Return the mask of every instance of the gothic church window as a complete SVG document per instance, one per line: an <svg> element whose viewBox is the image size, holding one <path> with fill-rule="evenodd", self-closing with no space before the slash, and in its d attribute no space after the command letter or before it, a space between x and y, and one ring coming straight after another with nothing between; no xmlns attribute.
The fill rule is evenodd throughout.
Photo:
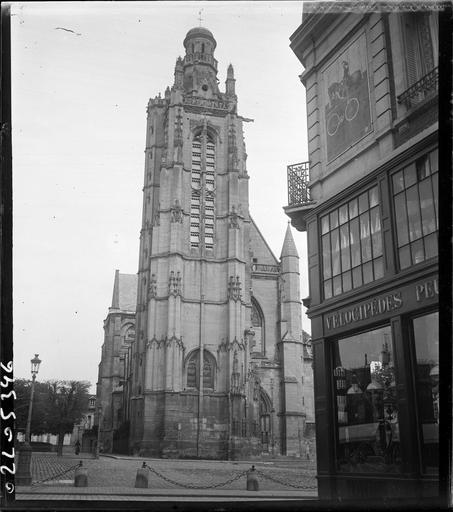
<svg viewBox="0 0 453 512"><path fill-rule="evenodd" d="M200 374L199 371L200 363L199 350L196 350L191 356L187 364L186 377L186 382L187 388L194 388L199 389ZM214 389L215 359L208 351L204 350L203 353L203 372L202 376L203 384L203 389Z"/></svg>
<svg viewBox="0 0 453 512"><path fill-rule="evenodd" d="M252 299L251 321L254 333L254 345L252 348L252 352L264 353L264 321L262 312L260 307L258 303L254 297Z"/></svg>

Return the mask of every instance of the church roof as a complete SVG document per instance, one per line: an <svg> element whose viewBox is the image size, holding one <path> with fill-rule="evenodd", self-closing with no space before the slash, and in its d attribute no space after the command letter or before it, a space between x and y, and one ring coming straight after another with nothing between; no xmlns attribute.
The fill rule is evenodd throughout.
<svg viewBox="0 0 453 512"><path fill-rule="evenodd" d="M198 37L203 37L208 38L212 40L214 44L214 49L216 45L216 41L211 31L207 29L204 27L198 26L200 27L195 27L189 30L184 40L184 46L186 46L186 42L190 39Z"/></svg>
<svg viewBox="0 0 453 512"><path fill-rule="evenodd" d="M119 309L125 311L136 311L137 289L137 274L120 274L119 270L116 269L112 302L112 308Z"/></svg>
<svg viewBox="0 0 453 512"><path fill-rule="evenodd" d="M250 247L253 253L253 256L257 258L259 262L263 264L278 265L279 263L277 259L270 248L264 237L260 231L252 217L250 216L251 221L250 238Z"/></svg>
<svg viewBox="0 0 453 512"><path fill-rule="evenodd" d="M290 225L289 221L288 224L283 245L281 254L281 258L283 257L292 256L299 257L298 254L296 246L293 238L290 226Z"/></svg>

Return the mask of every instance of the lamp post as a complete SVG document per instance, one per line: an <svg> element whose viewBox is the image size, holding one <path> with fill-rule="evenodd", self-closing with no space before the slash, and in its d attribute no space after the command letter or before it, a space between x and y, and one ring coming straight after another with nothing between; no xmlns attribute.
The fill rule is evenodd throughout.
<svg viewBox="0 0 453 512"><path fill-rule="evenodd" d="M101 429L102 413L102 409L100 406L98 409L98 425L97 438L96 447L95 458L98 459L99 459L100 444L101 435Z"/></svg>
<svg viewBox="0 0 453 512"><path fill-rule="evenodd" d="M30 399L25 436L25 441L22 448L20 449L18 459L18 470L16 476L16 485L31 485L32 481L31 468L31 463L32 451L30 443L31 441L31 422L35 380L38 373L41 361L36 353L35 356L31 361L31 371L32 377Z"/></svg>

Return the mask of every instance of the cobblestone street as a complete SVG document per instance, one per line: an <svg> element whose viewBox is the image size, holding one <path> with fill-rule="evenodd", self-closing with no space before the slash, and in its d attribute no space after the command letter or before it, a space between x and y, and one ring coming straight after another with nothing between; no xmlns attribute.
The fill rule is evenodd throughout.
<svg viewBox="0 0 453 512"><path fill-rule="evenodd" d="M317 494L315 475L316 471L314 462L288 459L278 459L271 461L208 461L132 458L132 457L117 458L102 456L96 459L84 453L79 456L65 454L61 457L45 453L33 453L32 465L33 485L36 488L51 486L73 486L75 470L74 466L81 460L88 473L88 487L97 487L134 488L137 471L145 461L154 471L149 471L149 489L202 488L207 489L218 484L222 484L237 477L234 481L218 487L222 489L242 490L246 488L246 471L255 465L260 488L264 490L308 490L315 495Z"/></svg>

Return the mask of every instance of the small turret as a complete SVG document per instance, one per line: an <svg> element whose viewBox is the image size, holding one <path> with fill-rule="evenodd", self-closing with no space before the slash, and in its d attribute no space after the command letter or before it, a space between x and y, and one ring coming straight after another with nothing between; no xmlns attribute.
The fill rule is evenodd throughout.
<svg viewBox="0 0 453 512"><path fill-rule="evenodd" d="M179 56L176 62L174 74L174 87L177 89L182 89L183 87L183 79L184 75L183 62L180 56Z"/></svg>
<svg viewBox="0 0 453 512"><path fill-rule="evenodd" d="M227 96L235 96L235 87L234 70L232 64L229 64L227 71L226 88L226 92Z"/></svg>
<svg viewBox="0 0 453 512"><path fill-rule="evenodd" d="M300 287L299 258L294 240L291 231L290 224L288 223L281 254L281 267L282 289L283 294L281 308L282 306L282 319L286 324L286 328L288 335L291 339L301 340L302 327L301 320Z"/></svg>

